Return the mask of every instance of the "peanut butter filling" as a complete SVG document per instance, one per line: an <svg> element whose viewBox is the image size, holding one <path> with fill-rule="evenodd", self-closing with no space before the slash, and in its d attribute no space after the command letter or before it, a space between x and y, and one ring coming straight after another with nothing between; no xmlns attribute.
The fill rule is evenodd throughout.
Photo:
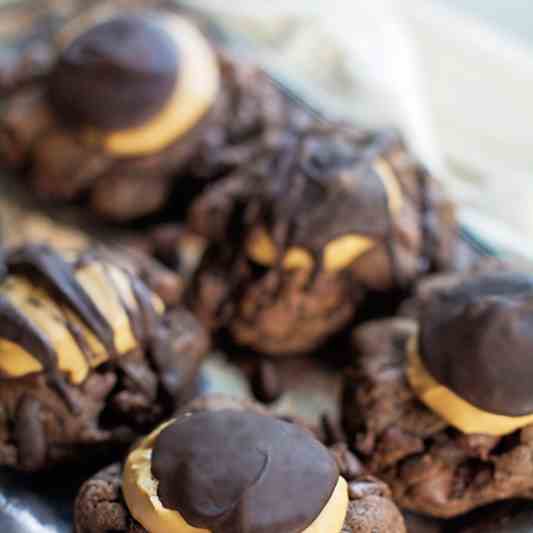
<svg viewBox="0 0 533 533"><path fill-rule="evenodd" d="M129 455L124 466L122 489L127 506L134 518L151 533L209 533L209 530L196 528L187 523L177 511L166 509L161 502L158 496L158 483L151 472L151 460L153 448L158 435L174 421L170 421L157 429L144 439L140 443ZM312 524L301 533L338 533L342 530L348 506L348 490L346 481L340 476L334 490L329 500Z"/></svg>
<svg viewBox="0 0 533 533"><path fill-rule="evenodd" d="M450 424L466 434L486 434L496 436L503 436L533 423L533 414L515 417L499 415L482 410L466 401L448 388L437 382L426 369L418 351L417 339L415 335L408 341L408 363L406 373L410 385L419 399L427 406Z"/></svg>
<svg viewBox="0 0 533 533"><path fill-rule="evenodd" d="M374 241L362 235L345 235L327 244L324 251L324 267L327 272L334 272L346 268L359 257L374 246ZM278 253L274 243L264 228L258 228L252 234L247 244L248 256L257 263L266 266L272 266L276 263ZM288 270L295 269L313 269L313 259L311 253L302 247L290 247L283 259L283 267Z"/></svg>

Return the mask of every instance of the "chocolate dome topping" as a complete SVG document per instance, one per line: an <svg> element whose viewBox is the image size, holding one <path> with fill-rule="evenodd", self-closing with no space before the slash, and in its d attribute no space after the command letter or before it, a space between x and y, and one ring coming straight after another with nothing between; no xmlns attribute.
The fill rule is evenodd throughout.
<svg viewBox="0 0 533 533"><path fill-rule="evenodd" d="M162 109L174 90L178 74L178 52L172 38L163 28L158 26L156 16L132 14L116 17L92 27L72 41L63 52L50 76L49 87L49 97L52 105L63 120L75 126L84 125L107 131L119 130L140 125Z"/></svg>
<svg viewBox="0 0 533 533"><path fill-rule="evenodd" d="M426 368L435 379L470 403L490 413L511 416L533 414L533 276L514 273L498 273L479 276L450 289L436 294L424 306L421 313L419 345L420 355Z"/></svg>
<svg viewBox="0 0 533 533"><path fill-rule="evenodd" d="M159 483L158 496L166 508L177 510L189 524L218 533L280 533L299 533L309 526L320 513L331 497L339 476L336 465L329 453L311 434L295 425L267 416L231 410L201 412L182 416L164 430L157 438L152 455L152 473Z"/></svg>

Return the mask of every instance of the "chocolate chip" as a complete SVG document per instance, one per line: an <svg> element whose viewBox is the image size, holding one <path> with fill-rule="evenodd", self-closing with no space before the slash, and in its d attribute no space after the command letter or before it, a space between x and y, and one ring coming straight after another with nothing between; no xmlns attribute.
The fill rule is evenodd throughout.
<svg viewBox="0 0 533 533"><path fill-rule="evenodd" d="M282 387L277 370L272 362L266 360L262 360L257 365L251 379L251 385L252 391L256 399L264 403L270 404L278 400L283 393Z"/></svg>

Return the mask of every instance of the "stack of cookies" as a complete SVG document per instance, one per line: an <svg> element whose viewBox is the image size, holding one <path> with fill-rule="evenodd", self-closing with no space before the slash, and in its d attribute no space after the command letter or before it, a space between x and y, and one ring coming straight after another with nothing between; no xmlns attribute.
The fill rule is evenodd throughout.
<svg viewBox="0 0 533 533"><path fill-rule="evenodd" d="M366 130L316 117L286 97L263 70L237 56L207 19L162 0L118 0L103 3L59 0L52 5L4 7L6 49L0 53L0 163L32 206L64 205L99 228L99 238L75 228L67 230L38 212L0 203L3 240L0 250L0 465L36 476L67 469L84 477L73 507L76 533L300 533L509 532L533 527L533 396L528 361L533 357L533 268L483 257L461 242L452 201L394 130ZM224 352L224 367L239 375L249 393L214 394L220 388L206 373L215 352ZM321 401L317 371L327 376L334 410ZM302 411L292 399L303 383L309 408Z"/></svg>

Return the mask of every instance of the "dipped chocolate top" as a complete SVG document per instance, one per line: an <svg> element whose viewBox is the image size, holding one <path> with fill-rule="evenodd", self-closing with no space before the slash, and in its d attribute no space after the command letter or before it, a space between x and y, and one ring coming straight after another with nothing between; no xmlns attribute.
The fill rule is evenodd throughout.
<svg viewBox="0 0 533 533"><path fill-rule="evenodd" d="M345 519L348 503L347 484L339 475L336 464L329 452L307 430L267 415L229 409L217 411L202 411L183 415L158 429L143 441L129 456L124 469L123 492L130 512L151 533L191 533L195 532L238 533L336 533L341 531Z"/></svg>
<svg viewBox="0 0 533 533"><path fill-rule="evenodd" d="M158 313L163 312L163 304L142 282L121 268L91 252L64 256L45 245L27 245L7 254L3 262L3 274L0 280L0 380L17 379L33 374L45 374L51 386L56 388L66 401L70 401L68 385L82 384L92 370L105 362L139 349L145 349Z"/></svg>
<svg viewBox="0 0 533 533"><path fill-rule="evenodd" d="M51 106L66 125L80 131L82 138L117 156L137 156L155 153L176 142L199 122L209 110L218 93L219 75L217 59L210 45L198 29L188 20L170 12L133 11L118 14L85 27L81 24L72 23L74 29L66 28L63 49L49 77L48 95Z"/></svg>
<svg viewBox="0 0 533 533"><path fill-rule="evenodd" d="M388 152L404 149L400 140L394 132L367 133L348 129L317 128L297 135L284 151L268 158L265 167L258 171L259 176L265 176L262 186L257 186L255 204L259 206L255 219L254 229L248 239L247 250L250 257L261 265L280 264L286 268L311 268L335 271L348 267L360 256L375 246L391 238L392 220L405 204L399 180L387 158Z"/></svg>
<svg viewBox="0 0 533 533"><path fill-rule="evenodd" d="M455 425L467 432L503 434L533 423L533 394L531 386L531 377L533 370L533 276L519 273L497 273L477 276L447 290L438 291L421 307L418 339L411 341L409 379L420 397ZM441 394L444 389L451 394ZM460 403L452 402L455 397ZM443 402L437 401L442 396Z"/></svg>

